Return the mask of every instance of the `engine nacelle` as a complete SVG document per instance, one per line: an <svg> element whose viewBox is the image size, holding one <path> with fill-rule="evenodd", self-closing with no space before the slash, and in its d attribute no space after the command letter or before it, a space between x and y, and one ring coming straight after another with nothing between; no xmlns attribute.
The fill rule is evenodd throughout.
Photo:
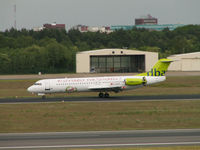
<svg viewBox="0 0 200 150"><path fill-rule="evenodd" d="M142 79L132 78L128 78L126 79L125 80L125 84L130 86L134 86L143 84L143 86L146 82L146 80Z"/></svg>

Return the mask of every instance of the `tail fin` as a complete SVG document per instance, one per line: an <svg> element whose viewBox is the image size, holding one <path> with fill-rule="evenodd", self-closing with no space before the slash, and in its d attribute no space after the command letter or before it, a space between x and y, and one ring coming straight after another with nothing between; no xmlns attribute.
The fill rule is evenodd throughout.
<svg viewBox="0 0 200 150"><path fill-rule="evenodd" d="M151 70L151 71L144 73L139 74L136 76L164 76L169 66L172 61L171 59L160 59L153 67Z"/></svg>

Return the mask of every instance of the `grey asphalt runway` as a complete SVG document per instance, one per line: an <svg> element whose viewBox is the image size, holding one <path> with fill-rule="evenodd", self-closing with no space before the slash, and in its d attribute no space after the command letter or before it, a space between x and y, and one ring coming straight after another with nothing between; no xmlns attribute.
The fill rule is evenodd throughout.
<svg viewBox="0 0 200 150"><path fill-rule="evenodd" d="M200 145L200 129L181 129L177 130L142 130L120 131L102 131L80 132L64 132L42 133L20 133L0 134L0 149L24 149L59 148L83 148L112 147L123 147L146 146L163 146L186 145Z"/></svg>
<svg viewBox="0 0 200 150"><path fill-rule="evenodd" d="M195 99L199 99L200 101L200 94L192 95L159 95L141 96L118 96L112 97L112 96L108 98L90 97L62 97L64 98L58 97L48 97L45 99L40 98L42 97L28 98L0 98L0 104L3 103L26 103L43 102L57 102L61 101L68 102L74 102L95 101L130 101L147 100L186 100L186 99L190 100Z"/></svg>

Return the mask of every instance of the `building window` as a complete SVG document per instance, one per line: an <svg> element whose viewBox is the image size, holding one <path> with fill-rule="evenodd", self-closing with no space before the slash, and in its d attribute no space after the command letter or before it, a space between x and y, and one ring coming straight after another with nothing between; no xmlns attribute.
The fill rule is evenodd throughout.
<svg viewBox="0 0 200 150"><path fill-rule="evenodd" d="M107 56L107 61L106 68L106 72L114 72L114 62L113 64L114 60L113 58L115 57L109 56Z"/></svg>
<svg viewBox="0 0 200 150"><path fill-rule="evenodd" d="M103 73L118 72L141 72L145 71L145 56L143 55L127 55L125 56L90 56L90 70L92 70L91 72Z"/></svg>

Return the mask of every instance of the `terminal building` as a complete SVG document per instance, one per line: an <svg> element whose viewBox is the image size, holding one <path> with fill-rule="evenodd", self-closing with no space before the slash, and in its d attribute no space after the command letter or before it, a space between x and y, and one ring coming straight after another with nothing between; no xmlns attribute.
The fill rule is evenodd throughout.
<svg viewBox="0 0 200 150"><path fill-rule="evenodd" d="M158 60L158 53L156 52L151 52L135 50L119 49L101 49L99 50L95 50L80 52L76 54L76 72L79 73L94 73L92 72L99 73L111 73L116 72L120 73L135 72L144 72L149 71Z"/></svg>
<svg viewBox="0 0 200 150"><path fill-rule="evenodd" d="M170 71L200 71L200 52L195 52L193 53L189 53L174 55L169 56L168 58L173 60L174 62L170 64L169 68L167 69Z"/></svg>

